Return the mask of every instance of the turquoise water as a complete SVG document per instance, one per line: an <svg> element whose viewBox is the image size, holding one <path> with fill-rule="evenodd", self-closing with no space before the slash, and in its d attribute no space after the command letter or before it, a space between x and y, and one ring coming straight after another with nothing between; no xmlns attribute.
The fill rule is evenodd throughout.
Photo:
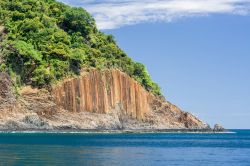
<svg viewBox="0 0 250 166"><path fill-rule="evenodd" d="M73 133L69 134L41 133L0 133L0 165L76 165L95 165L99 166L126 165L132 166L149 165L155 166L160 165L164 166L169 165L200 166L204 165L219 166L237 165L242 166L250 166L250 130L232 130L236 133L211 134L177 133L136 134L87 134Z"/></svg>

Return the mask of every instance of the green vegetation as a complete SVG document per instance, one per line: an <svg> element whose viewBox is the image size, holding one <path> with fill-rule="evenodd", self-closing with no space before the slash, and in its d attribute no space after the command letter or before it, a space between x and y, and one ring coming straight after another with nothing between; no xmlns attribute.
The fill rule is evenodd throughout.
<svg viewBox="0 0 250 166"><path fill-rule="evenodd" d="M0 48L0 70L10 73L15 79L18 85L31 85L37 87L44 87L49 85L68 76L79 74L82 68L87 68L92 67L100 69L107 68L117 68L134 78L149 91L160 96L160 88L151 79L146 69L142 64L135 62L124 53L116 44L112 35L106 35L98 30L95 24L95 20L82 8L73 8L53 0L0 0L0 25L5 27L5 36L0 38L1 43Z"/></svg>

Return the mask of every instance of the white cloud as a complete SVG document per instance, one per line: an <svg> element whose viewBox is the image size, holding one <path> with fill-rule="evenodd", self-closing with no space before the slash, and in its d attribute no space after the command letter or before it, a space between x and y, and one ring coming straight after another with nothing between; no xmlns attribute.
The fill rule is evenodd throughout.
<svg viewBox="0 0 250 166"><path fill-rule="evenodd" d="M250 0L59 0L74 6L80 6L84 8L88 11L95 17L97 24L100 29L111 29L118 28L123 26L130 25L147 22L169 22L173 20L185 17L201 16L218 13L229 14L247 15L250 11Z"/></svg>

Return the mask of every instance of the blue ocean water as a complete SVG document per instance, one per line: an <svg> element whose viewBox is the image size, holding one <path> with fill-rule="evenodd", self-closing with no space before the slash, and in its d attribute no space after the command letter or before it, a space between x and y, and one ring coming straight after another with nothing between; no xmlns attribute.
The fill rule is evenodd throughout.
<svg viewBox="0 0 250 166"><path fill-rule="evenodd" d="M206 134L190 133L177 133L121 134L101 134L67 133L0 133L0 165L61 165L59 166L68 165L74 166L79 165L113 166L120 165L138 166L142 165L163 166L169 165L200 166L204 165L215 166L226 166L230 165L235 166L250 166L250 130L233 130L235 133Z"/></svg>

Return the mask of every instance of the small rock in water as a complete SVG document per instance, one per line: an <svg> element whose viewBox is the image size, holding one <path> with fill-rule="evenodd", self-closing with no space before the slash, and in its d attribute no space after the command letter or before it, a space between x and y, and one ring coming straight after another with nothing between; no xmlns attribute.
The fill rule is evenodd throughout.
<svg viewBox="0 0 250 166"><path fill-rule="evenodd" d="M213 131L220 132L220 131L224 131L225 130L221 125L217 124L215 124L214 127Z"/></svg>

